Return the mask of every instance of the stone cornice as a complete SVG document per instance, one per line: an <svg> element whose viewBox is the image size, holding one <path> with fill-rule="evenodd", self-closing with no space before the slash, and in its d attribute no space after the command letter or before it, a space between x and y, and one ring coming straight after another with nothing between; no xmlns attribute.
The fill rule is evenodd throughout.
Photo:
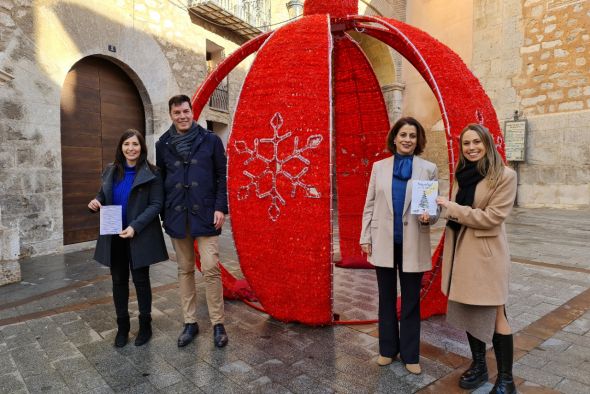
<svg viewBox="0 0 590 394"><path fill-rule="evenodd" d="M400 82L396 82L394 83L381 86L381 88L382 92L397 91L401 91L405 90L405 83Z"/></svg>

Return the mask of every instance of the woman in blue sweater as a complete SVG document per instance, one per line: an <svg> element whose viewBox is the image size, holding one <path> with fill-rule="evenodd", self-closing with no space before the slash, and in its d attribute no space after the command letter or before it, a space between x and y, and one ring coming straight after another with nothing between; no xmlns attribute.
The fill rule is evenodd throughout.
<svg viewBox="0 0 590 394"><path fill-rule="evenodd" d="M423 128L415 118L405 117L395 123L387 138L387 148L394 156L375 162L373 166L363 214L360 244L362 250L376 269L379 298L379 356L376 362L382 366L392 363L398 354L409 372L415 374L421 374L419 359L420 329L420 291L423 272L431 270L430 226L438 219L438 215L430 216L426 212L419 215L412 215L410 207L412 192L412 180L437 181L437 169L436 165L419 157L426 145L426 136ZM397 276L401 286L401 311L399 321L397 314Z"/></svg>
<svg viewBox="0 0 590 394"><path fill-rule="evenodd" d="M147 161L147 149L144 138L141 133L133 129L128 129L122 135L117 146L114 162L107 167L102 176L102 184L99 193L87 206L96 213L103 205L120 205L122 209L122 218L123 230L117 235L100 235L96 247L94 258L100 263L110 267L113 285L113 293L118 329L115 339L115 347L122 347L126 345L130 328L130 319L128 310L129 288L129 270L135 285L139 309L139 331L135 341L135 346L140 346L148 342L152 335L151 324L151 308L152 298L149 274L149 265L167 260L168 256L158 215L163 207L163 182L157 168Z"/></svg>

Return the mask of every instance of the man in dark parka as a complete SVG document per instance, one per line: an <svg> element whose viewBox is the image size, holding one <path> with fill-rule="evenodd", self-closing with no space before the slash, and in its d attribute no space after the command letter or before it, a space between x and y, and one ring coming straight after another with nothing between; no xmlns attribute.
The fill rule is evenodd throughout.
<svg viewBox="0 0 590 394"><path fill-rule="evenodd" d="M172 122L171 127L164 133L156 144L156 161L164 179L165 201L163 212L164 229L171 238L177 257L181 302L184 316L184 328L178 339L178 347L187 346L198 333L195 279L194 278L195 264L194 241L198 243L201 265L206 287L206 297L210 319L214 329L214 343L218 348L227 345L228 338L223 325L224 319L223 290L221 280L221 273L218 263L218 239L227 213L226 164L225 151L220 137L198 125L194 120L189 96L179 95L169 99L169 112Z"/></svg>

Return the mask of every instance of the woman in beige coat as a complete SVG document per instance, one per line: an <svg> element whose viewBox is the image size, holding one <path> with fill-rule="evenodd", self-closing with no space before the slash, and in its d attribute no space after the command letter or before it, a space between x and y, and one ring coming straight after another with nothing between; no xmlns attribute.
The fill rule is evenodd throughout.
<svg viewBox="0 0 590 394"><path fill-rule="evenodd" d="M423 152L426 142L424 129L416 119L408 117L397 121L388 135L387 146L394 156L374 163L373 166L364 209L360 242L363 252L368 255L368 261L375 266L379 293L379 349L380 353L377 363L382 366L390 364L398 353L410 372L416 374L422 373L419 363L420 321L420 291L423 272L431 269L430 225L437 220L438 215L432 217L425 213L418 215L410 215L410 205L412 193L412 180L437 180L437 168L435 164L422 159L417 156ZM398 330L397 305L397 274L399 274L402 299L400 325Z"/></svg>
<svg viewBox="0 0 590 394"><path fill-rule="evenodd" d="M515 200L517 185L515 172L504 165L503 161L496 149L492 135L486 128L478 124L470 124L460 134L460 152L455 174L458 188L454 188L451 201L444 197L438 197L437 203L443 207L443 216L448 218L443 257L442 290L449 298L447 321L454 326L466 330L473 360L469 369L460 377L459 386L465 389L474 389L489 380L485 358L486 342L493 342L498 368L498 376L494 387L490 393L516 393L512 375L513 342L511 329L506 318L505 307L508 297L510 257L504 222L511 211Z"/></svg>

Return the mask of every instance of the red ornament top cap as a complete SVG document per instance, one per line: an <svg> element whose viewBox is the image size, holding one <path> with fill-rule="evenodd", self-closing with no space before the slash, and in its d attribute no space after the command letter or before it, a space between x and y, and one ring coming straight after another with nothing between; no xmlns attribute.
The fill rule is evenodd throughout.
<svg viewBox="0 0 590 394"><path fill-rule="evenodd" d="M348 15L358 15L358 0L305 0L304 5L304 15L323 14L330 14L331 17L344 17Z"/></svg>

